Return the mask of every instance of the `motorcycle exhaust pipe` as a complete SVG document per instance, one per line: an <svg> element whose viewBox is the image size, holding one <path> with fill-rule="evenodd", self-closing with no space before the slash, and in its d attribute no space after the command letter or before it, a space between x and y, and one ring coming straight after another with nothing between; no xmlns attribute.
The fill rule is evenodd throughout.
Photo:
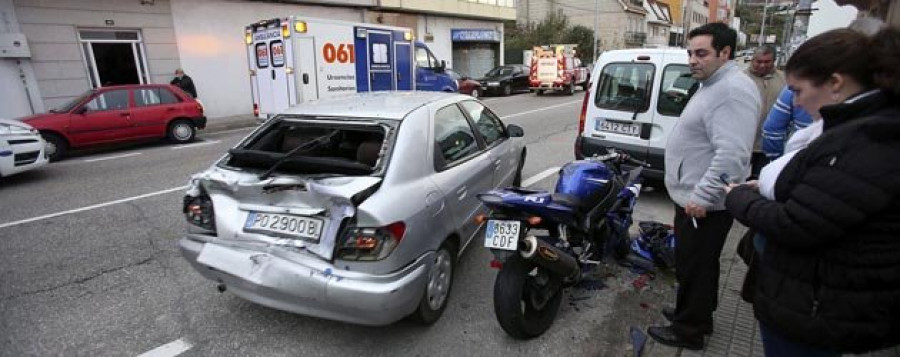
<svg viewBox="0 0 900 357"><path fill-rule="evenodd" d="M534 236L527 236L519 246L519 252L524 259L535 264L547 269L551 272L565 278L576 278L580 273L580 268L576 259L567 253L552 245Z"/></svg>

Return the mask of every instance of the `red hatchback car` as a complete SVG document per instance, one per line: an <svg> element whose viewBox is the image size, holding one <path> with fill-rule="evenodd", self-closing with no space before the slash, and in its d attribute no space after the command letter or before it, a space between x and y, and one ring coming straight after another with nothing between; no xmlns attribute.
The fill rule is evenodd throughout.
<svg viewBox="0 0 900 357"><path fill-rule="evenodd" d="M68 149L103 144L158 138L167 138L176 143L187 143L195 139L197 129L205 129L206 121L202 104L178 88L168 84L147 84L103 87L89 91L60 107L45 113L19 119L39 130L47 143L47 153L52 162L64 157Z"/></svg>

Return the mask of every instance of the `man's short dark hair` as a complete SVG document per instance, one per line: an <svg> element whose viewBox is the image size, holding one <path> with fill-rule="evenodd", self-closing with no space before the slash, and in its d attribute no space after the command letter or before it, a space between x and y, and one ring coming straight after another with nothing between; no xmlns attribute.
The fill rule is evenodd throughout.
<svg viewBox="0 0 900 357"><path fill-rule="evenodd" d="M754 52L754 56L759 55L765 55L770 54L773 56L773 60L777 58L777 54L775 50L772 46L765 45L761 47L758 47Z"/></svg>
<svg viewBox="0 0 900 357"><path fill-rule="evenodd" d="M726 46L730 48L730 52L729 59L734 59L737 40L737 34L735 30L723 23L716 22L703 25L690 31L688 35L688 39L703 35L712 35L712 46L717 52L721 52Z"/></svg>

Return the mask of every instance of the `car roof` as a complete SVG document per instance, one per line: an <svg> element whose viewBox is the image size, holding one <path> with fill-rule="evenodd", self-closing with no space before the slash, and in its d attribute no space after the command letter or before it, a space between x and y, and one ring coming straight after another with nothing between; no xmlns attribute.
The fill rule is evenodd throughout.
<svg viewBox="0 0 900 357"><path fill-rule="evenodd" d="M126 84L122 85L104 86L94 90L100 91L104 91L122 89L148 88L161 87L171 87L171 84Z"/></svg>
<svg viewBox="0 0 900 357"><path fill-rule="evenodd" d="M687 59L686 48L667 47L665 48L644 48L628 49L607 51L602 53L598 62L609 59L618 61L627 60L632 60L639 56L651 56L651 61L653 56L661 56L670 59L676 59L680 57Z"/></svg>
<svg viewBox="0 0 900 357"><path fill-rule="evenodd" d="M305 102L287 109L282 114L310 116L336 116L376 118L401 120L408 114L416 109L433 102L449 99L454 97L465 98L471 97L452 93L421 91L378 91L360 93Z"/></svg>

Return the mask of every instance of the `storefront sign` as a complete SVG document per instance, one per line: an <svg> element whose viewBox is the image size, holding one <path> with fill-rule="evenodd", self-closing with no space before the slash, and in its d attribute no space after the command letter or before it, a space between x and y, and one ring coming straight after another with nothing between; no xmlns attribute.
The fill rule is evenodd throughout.
<svg viewBox="0 0 900 357"><path fill-rule="evenodd" d="M500 35L498 31L492 30L466 29L453 29L451 32L451 40L454 42L500 42Z"/></svg>

